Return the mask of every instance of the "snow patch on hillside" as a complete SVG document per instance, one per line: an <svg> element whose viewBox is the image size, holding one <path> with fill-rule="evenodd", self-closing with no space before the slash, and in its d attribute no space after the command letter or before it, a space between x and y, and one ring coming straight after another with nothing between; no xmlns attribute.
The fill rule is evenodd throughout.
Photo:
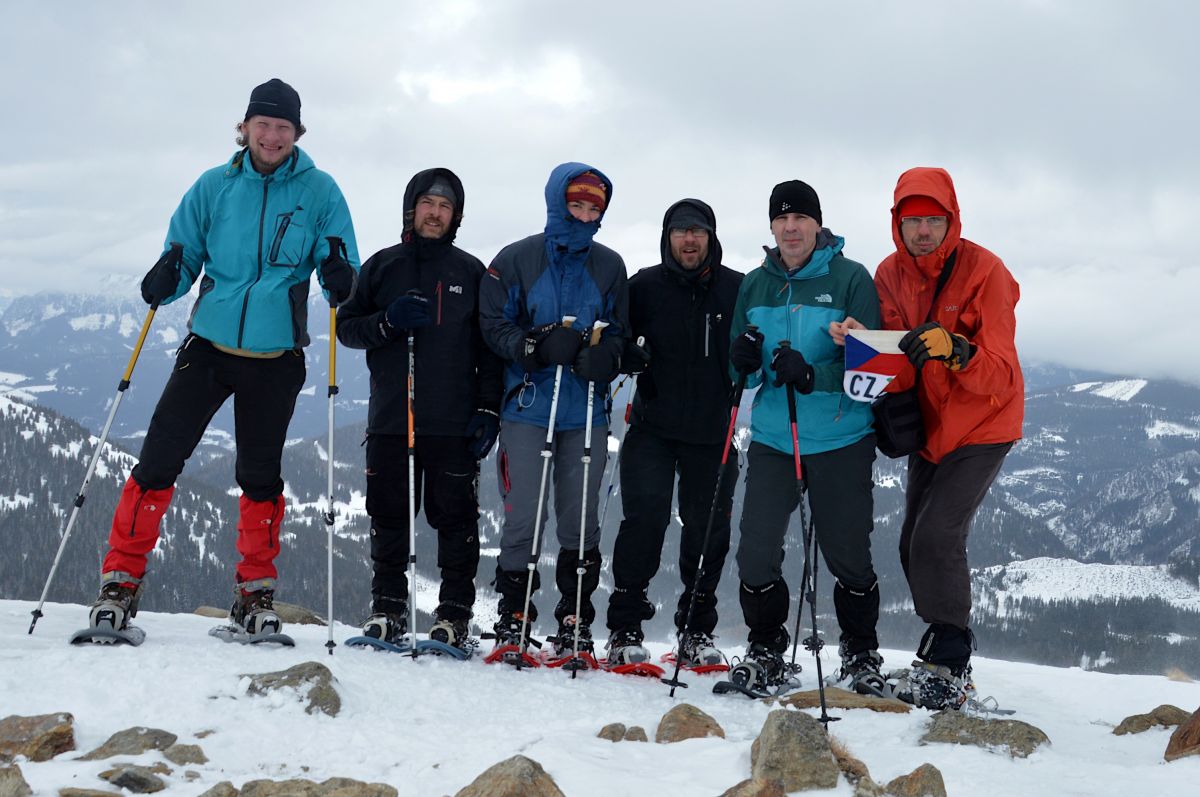
<svg viewBox="0 0 1200 797"><path fill-rule="evenodd" d="M1088 392L1098 396L1119 401L1130 401L1149 383L1145 379L1127 379L1108 382L1088 382L1076 384L1071 387L1072 392Z"/></svg>
<svg viewBox="0 0 1200 797"><path fill-rule="evenodd" d="M976 582L987 586L1003 606L1006 598L1020 599L1063 600L1087 601L1091 600L1156 596L1179 608L1200 612L1200 588L1174 577L1163 566L1117 565L1078 562L1074 560L1041 557L976 570ZM999 577L1001 582L993 587L991 581Z"/></svg>
<svg viewBox="0 0 1200 797"><path fill-rule="evenodd" d="M1156 421L1144 428L1148 438L1153 439L1165 437L1181 437L1191 439L1200 439L1200 429L1166 421Z"/></svg>

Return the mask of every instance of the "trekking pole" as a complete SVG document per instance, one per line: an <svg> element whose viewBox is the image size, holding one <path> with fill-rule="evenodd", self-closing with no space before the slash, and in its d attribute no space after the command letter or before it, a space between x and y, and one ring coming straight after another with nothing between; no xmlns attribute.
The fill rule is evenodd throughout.
<svg viewBox="0 0 1200 797"><path fill-rule="evenodd" d="M589 474L591 459L592 418L594 406L594 382L587 381L587 408L585 418L584 449L581 459L583 467L579 544L576 570L577 576L577 584L573 652L571 672L572 680L576 677L578 669L583 578L586 570L584 563L586 524L589 487ZM593 325L588 345L593 347L599 342L603 329L608 326L607 322L597 320Z"/></svg>
<svg viewBox="0 0 1200 797"><path fill-rule="evenodd" d="M415 433L414 422L415 370L415 329L410 326L407 337L408 370L407 379L407 418L408 434L407 438L408 476L409 574L409 632L412 659L418 657L416 630L416 565L417 561L415 533L416 500L415 479ZM416 289L410 289L405 295L418 297L423 295Z"/></svg>
<svg viewBox="0 0 1200 797"><path fill-rule="evenodd" d="M804 554L800 598L797 608L796 637L793 641L792 663L795 664L796 644L799 636L800 620L806 595L811 609L812 636L804 641L805 649L812 652L816 661L819 700L821 708L820 721L828 734L828 723L841 718L829 717L827 710L820 652L824 644L818 635L817 627L815 574L816 540L812 523L806 523L805 500L806 488L798 440L798 432L795 387L793 383L787 382L787 399L798 499L801 516L801 526L804 545ZM784 340L779 343L780 349L791 349L790 341ZM810 562L810 541L812 553Z"/></svg>
<svg viewBox="0 0 1200 797"><path fill-rule="evenodd" d="M327 394L328 398L328 440L327 505L324 520L327 527L327 612L329 632L328 640L325 644L329 655L333 655L335 646L333 626L333 578L335 513L334 502L334 409L335 397L339 391L336 382L336 303L332 296L329 301L330 308L329 323L328 382ZM346 259L346 248L342 238L328 235L329 254L339 253Z"/></svg>
<svg viewBox="0 0 1200 797"><path fill-rule="evenodd" d="M85 473L82 485L76 496L56 554L36 608L32 612L32 620L27 634L32 634L38 621L44 615L41 611L80 509L85 502L88 485L96 467L122 399L131 382L131 377L150 327L159 305L159 301L153 301L144 320L132 353L119 384L107 418ZM169 251L162 262L174 266L178 271L183 255L183 244L171 242Z"/></svg>
<svg viewBox="0 0 1200 797"><path fill-rule="evenodd" d="M624 440L629 428L633 400L637 387L637 377L634 376L634 383L629 392L624 414L624 426L619 440L613 469L609 472L609 481L601 514L599 520L599 528L603 530L612 496L619 491L619 470ZM616 395L629 377L627 374L622 378L613 392L612 397ZM636 344L640 347L644 346L645 340L644 336L639 336Z"/></svg>
<svg viewBox="0 0 1200 797"><path fill-rule="evenodd" d="M533 582L539 555L539 546L549 469L552 453L553 437L563 370L563 366L559 363L556 367L546 438L541 455L543 459L531 552L527 566L528 573L525 597L521 618L520 653L516 666L520 668L527 650L528 611L532 595ZM574 316L563 316L562 325L569 328L576 320Z"/></svg>
<svg viewBox="0 0 1200 797"><path fill-rule="evenodd" d="M704 572L704 562L722 491L728 470L728 460L734 434L736 430L736 421L742 397L747 381L747 375L741 372L733 392L730 420L725 439L714 495L701 544L701 552L692 586L684 624L678 635L675 669L671 679L662 679L663 683L671 687L669 696L673 698L677 687L687 688L688 684L679 680L681 668L681 657L678 653L690 629L697 598L697 589ZM751 325L746 328L752 332L757 331L757 327Z"/></svg>

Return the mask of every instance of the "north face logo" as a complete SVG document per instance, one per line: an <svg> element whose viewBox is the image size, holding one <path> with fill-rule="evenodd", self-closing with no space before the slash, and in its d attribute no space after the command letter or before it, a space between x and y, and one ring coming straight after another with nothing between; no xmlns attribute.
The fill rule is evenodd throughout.
<svg viewBox="0 0 1200 797"><path fill-rule="evenodd" d="M832 303L833 300L831 295L827 293L821 294L814 297L814 301L824 303Z"/></svg>

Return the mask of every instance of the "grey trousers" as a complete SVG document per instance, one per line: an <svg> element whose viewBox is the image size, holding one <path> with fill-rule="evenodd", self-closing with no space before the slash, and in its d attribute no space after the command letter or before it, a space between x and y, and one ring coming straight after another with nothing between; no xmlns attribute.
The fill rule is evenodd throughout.
<svg viewBox="0 0 1200 797"><path fill-rule="evenodd" d="M506 422L501 427L497 460L499 485L504 505L505 519L500 543L499 568L505 571L525 571L531 555L543 460L541 454L546 438L546 428L529 424ZM555 508L556 530L559 548L578 550L583 492L583 461L585 430L555 432L551 450L548 494L543 504L542 535L544 540L551 499ZM592 426L592 453L587 490L588 497L584 550L591 550L599 546L598 499L606 463L607 425Z"/></svg>

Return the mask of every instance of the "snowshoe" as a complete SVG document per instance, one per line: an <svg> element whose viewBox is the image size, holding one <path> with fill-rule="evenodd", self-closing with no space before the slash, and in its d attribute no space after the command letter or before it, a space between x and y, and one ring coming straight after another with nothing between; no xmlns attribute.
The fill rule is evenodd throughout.
<svg viewBox="0 0 1200 797"><path fill-rule="evenodd" d="M483 634L482 638L494 640L493 650L484 657L484 662L489 664L498 662L512 665L519 668L528 667L539 667L542 663L538 658L528 652L528 645L540 649L542 644L532 637L528 628L524 640L522 640L521 633L523 622L520 612L503 613L494 626L492 634Z"/></svg>
<svg viewBox="0 0 1200 797"><path fill-rule="evenodd" d="M411 642L407 637L407 613L401 606L399 612L376 611L362 624L362 634L346 640L344 644L351 647L367 647L388 652L410 654L412 650Z"/></svg>
<svg viewBox="0 0 1200 797"><path fill-rule="evenodd" d="M730 668L725 656L715 645L713 635L701 632L690 632L677 650L663 655L660 660L664 663L674 665L678 659L682 668L699 674L727 672Z"/></svg>
<svg viewBox="0 0 1200 797"><path fill-rule="evenodd" d="M429 639L418 642L418 649L423 652L429 652L441 655L447 655L459 660L464 660L472 656L479 646L479 640L470 636L469 620L464 618L455 620L437 619L429 633Z"/></svg>
<svg viewBox="0 0 1200 797"><path fill-rule="evenodd" d="M880 670L883 660L876 650L866 650L855 654L843 656L841 668L826 679L826 685L839 687L863 695L887 698L896 697Z"/></svg>
<svg viewBox="0 0 1200 797"><path fill-rule="evenodd" d="M799 665L785 663L781 653L756 642L751 644L746 656L730 668L726 679L715 684L713 690L715 694L739 693L752 698L776 697L800 687L800 681L797 676L801 669Z"/></svg>
<svg viewBox="0 0 1200 797"><path fill-rule="evenodd" d="M134 646L140 645L145 639L144 630L129 624L129 620L136 615L142 587L140 581L136 585L125 582L110 581L103 586L97 599L91 606L89 614L89 626L74 633L70 638L71 644L126 644Z"/></svg>
<svg viewBox="0 0 1200 797"><path fill-rule="evenodd" d="M247 591L239 584L236 588L237 597L230 611L230 623L210 630L210 635L227 642L235 642L241 644L257 644L270 643L288 647L294 646L295 642L291 637L281 632L282 622L273 607L274 590L269 588Z"/></svg>
<svg viewBox="0 0 1200 797"><path fill-rule="evenodd" d="M600 667L616 674L648 676L661 678L665 672L662 668L650 662L651 654L642 644L644 638L641 630L637 628L629 628L614 632L607 644L607 656L599 661Z"/></svg>
<svg viewBox="0 0 1200 797"><path fill-rule="evenodd" d="M585 623L576 624L576 616L570 615L560 621L557 634L549 639L553 644L553 648L545 656L543 663L549 667L559 667L569 670L601 669L594 655L594 644L589 625ZM576 654L575 638L578 629L578 654Z"/></svg>

